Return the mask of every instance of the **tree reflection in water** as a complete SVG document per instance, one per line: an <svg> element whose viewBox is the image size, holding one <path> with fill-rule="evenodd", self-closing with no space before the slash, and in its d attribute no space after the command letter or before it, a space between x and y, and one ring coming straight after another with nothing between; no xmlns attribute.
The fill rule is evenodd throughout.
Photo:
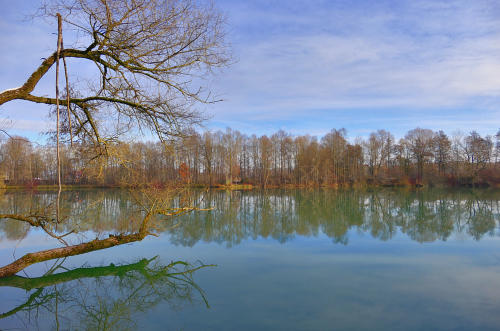
<svg viewBox="0 0 500 331"><path fill-rule="evenodd" d="M26 298L23 303L0 315L0 319L17 318L27 329L40 328L49 328L48 323L52 324L51 329L70 329L84 325L88 330L128 330L137 328L135 315L146 312L161 303L167 302L173 309L179 309L187 302L191 303L200 299L208 307L208 302L203 291L193 280L193 273L202 268L209 267L214 265L191 265L185 262L179 261L164 265L155 257L151 259L143 259L135 263L117 266L113 265L98 267L84 267L71 270L64 268L62 263L55 264L44 276L33 278L14 276L0 279L0 287L8 287L26 290Z"/></svg>
<svg viewBox="0 0 500 331"><path fill-rule="evenodd" d="M335 243L348 244L350 231L358 231L368 233L373 237L386 241L401 233L418 242L432 242L438 240L446 240L454 235L479 240L486 235L494 235L500 218L500 191L494 190L462 191L428 190L415 191L407 190L326 190L283 190L240 192L213 192L208 200L215 209L209 213L188 214L178 221L182 224L174 230L168 230L174 243L190 247L199 241L216 242L230 246L235 245L246 239L261 237L275 239L281 242L285 242L297 236L316 236L324 233Z"/></svg>
<svg viewBox="0 0 500 331"><path fill-rule="evenodd" d="M500 191L496 190L344 190L324 190L213 191L191 191L191 200L201 208L215 207L211 211L188 214L174 219L159 218L152 221L152 226L157 233L168 233L172 242L185 246L192 246L200 241L221 243L230 247L247 239L270 238L285 242L297 236L316 236L322 233L331 238L334 243L348 244L350 230L361 231L381 240L389 240L399 233L403 233L413 240L420 242L429 242L447 239L454 235L479 240L486 235L494 235L500 216ZM116 233L129 233L137 230L138 224L130 221L137 210L125 191L77 191L63 192L66 210L70 217L58 230L62 233L77 228L80 233L94 233L101 237ZM45 192L36 194L15 192L5 194L0 201L0 211L20 213L39 204L48 203L54 194ZM30 228L26 224L12 220L2 220L0 224L0 238L18 240L29 236Z"/></svg>
<svg viewBox="0 0 500 331"><path fill-rule="evenodd" d="M201 241L218 243L228 246L236 245L247 239L271 238L282 243L293 239L297 236L310 236L327 235L334 243L347 244L354 230L385 241L401 233L416 242L430 242L458 237L480 240L486 236L496 236L500 217L500 191L496 190L364 190L257 190L253 191L193 191L186 199L191 199L193 203L174 199L173 207L190 204L205 208L216 207L212 210L175 217L151 217L151 228L158 235L167 235L173 244L192 246ZM59 263L42 277L28 278L17 276L0 279L0 285L26 291L25 300L2 314L3 321L19 318L28 330L49 323L55 328L67 329L73 326L87 325L89 329L132 329L136 327L134 314L141 314L166 301L175 309L199 297L207 304L203 292L192 280L193 272L204 266L191 266L179 261L165 266L156 259L144 259L133 264L68 270ZM143 219L139 210L126 191L63 191L64 210L68 217L67 221L58 225L57 233L65 233L72 229L78 229L67 240L81 241L80 236L106 238L116 233L135 233L142 223L130 221ZM51 203L56 195L52 192L7 192L0 197L0 209L5 213L23 213ZM10 219L0 221L0 240L28 240L33 229L22 222Z"/></svg>

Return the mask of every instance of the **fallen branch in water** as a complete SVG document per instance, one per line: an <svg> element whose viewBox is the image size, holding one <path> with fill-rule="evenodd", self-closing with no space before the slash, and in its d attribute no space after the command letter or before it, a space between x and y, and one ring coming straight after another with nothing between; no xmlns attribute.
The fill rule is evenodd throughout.
<svg viewBox="0 0 500 331"><path fill-rule="evenodd" d="M62 235L57 235L48 229L46 226L55 220L45 216L33 215L0 214L0 218L8 219L12 219L29 223L32 226L42 228L46 233L62 242L66 246L27 254L7 265L0 268L0 278L12 276L33 264L37 263L81 254L143 240L148 235L156 235L151 229L150 220L153 215L160 215L177 217L193 211L207 211L214 208L203 209L194 207L166 208L160 208L155 201L147 212L140 225L139 231L131 234L122 234L114 235L110 234L108 238L102 239L96 239L89 242L69 246L63 238L75 231L71 231Z"/></svg>
<svg viewBox="0 0 500 331"><path fill-rule="evenodd" d="M0 268L0 278L14 275L20 271L33 264L50 260L77 255L108 248L124 244L142 240L149 234L147 233L139 233L141 232L128 235L110 235L110 237L105 239L98 239L85 243L46 250L33 253L29 253L16 260L10 264Z"/></svg>
<svg viewBox="0 0 500 331"><path fill-rule="evenodd" d="M149 234L148 229L149 221L152 215L151 213L148 213L143 220L139 232L126 235L109 235L109 237L105 239L96 239L92 241L75 245L51 249L33 253L29 253L7 265L0 268L0 278L14 275L20 271L33 264L50 260L77 255L112 247L128 243L139 241L145 238Z"/></svg>

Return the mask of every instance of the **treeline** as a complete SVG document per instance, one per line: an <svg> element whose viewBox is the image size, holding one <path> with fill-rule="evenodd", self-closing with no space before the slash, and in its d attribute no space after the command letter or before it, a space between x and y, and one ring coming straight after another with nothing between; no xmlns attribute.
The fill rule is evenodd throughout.
<svg viewBox="0 0 500 331"><path fill-rule="evenodd" d="M353 186L376 185L388 186L411 185L500 186L500 131L494 136L482 136L474 131L467 134L458 133L448 137L443 131L434 132L428 129L417 128L409 131L403 138L396 140L390 132L381 130L371 133L367 139L358 138L353 141L348 141L346 129L333 130L321 138L308 135L294 136L281 130L270 136L249 136L228 128L225 132L190 132L165 144L151 142L113 143L110 155L95 162L90 148L78 144L61 146L61 165L64 184L119 186L129 185L133 176L133 183L160 185L168 183L178 183L209 186L237 184L248 184L264 187L287 186ZM56 166L55 149L53 145L36 145L21 137L12 137L2 142L0 149L0 169L7 184L20 185L54 184L56 180Z"/></svg>

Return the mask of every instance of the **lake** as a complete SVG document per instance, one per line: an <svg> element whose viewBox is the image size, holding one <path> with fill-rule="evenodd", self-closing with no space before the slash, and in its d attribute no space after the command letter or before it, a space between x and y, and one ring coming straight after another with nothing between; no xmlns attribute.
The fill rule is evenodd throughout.
<svg viewBox="0 0 500 331"><path fill-rule="evenodd" d="M103 329L116 330L492 330L500 328L500 190L326 190L305 190L197 191L184 198L176 199L175 204L189 203L214 210L193 212L176 218L158 217L152 226L158 236L150 236L142 241L30 266L13 278L0 279L0 329L43 330ZM70 217L57 228L58 233L78 230L65 238L71 244L136 230L141 214L132 195L124 190L63 191L61 213ZM0 262L5 265L27 253L61 246L58 242L41 231L18 221L0 220ZM9 191L0 195L0 208L3 213L24 213L45 208L53 203L56 196L55 192L33 192Z"/></svg>

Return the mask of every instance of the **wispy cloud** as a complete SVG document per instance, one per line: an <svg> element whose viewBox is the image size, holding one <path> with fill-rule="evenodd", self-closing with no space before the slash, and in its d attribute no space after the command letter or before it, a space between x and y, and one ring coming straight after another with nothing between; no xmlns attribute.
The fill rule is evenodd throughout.
<svg viewBox="0 0 500 331"><path fill-rule="evenodd" d="M402 1L390 0L335 1L261 0L251 1L217 0L218 6L227 13L229 24L229 40L233 45L237 62L221 74L212 83L215 93L226 100L206 108L213 116L207 127L215 129L230 126L248 133L266 133L281 129L299 133L326 132L333 127L345 127L354 135L381 128L399 132L418 125L434 128L438 125L448 131L474 125L481 133L491 133L500 127L500 116L497 110L500 103L500 6L497 1L435 0ZM0 13L1 43L5 46L0 55L0 61L6 64L0 78L0 90L18 86L50 51L56 39L50 28L38 22L34 24L20 21L19 10L12 2ZM48 110L35 105L14 103L2 106L0 115L15 120L44 121ZM53 94L53 78L50 74L36 93ZM77 63L71 63L70 76L84 69ZM33 123L32 130L38 132L41 126ZM30 5L23 5L25 12Z"/></svg>
<svg viewBox="0 0 500 331"><path fill-rule="evenodd" d="M388 109L398 108L410 115L417 110L442 108L447 114L452 114L453 109L468 107L478 110L491 110L500 98L500 32L498 9L494 2L434 1L383 2L364 2L350 7L339 2L314 2L299 12L297 3L280 2L280 6L236 6L234 17L242 27L234 31L239 62L220 79L219 90L225 91L227 102L214 108L215 118L220 119L242 114L263 120L284 119L305 114L314 108L330 112L346 109L369 108L374 110L374 117ZM490 119L490 125L500 125L497 119ZM270 33L261 30L263 25Z"/></svg>

